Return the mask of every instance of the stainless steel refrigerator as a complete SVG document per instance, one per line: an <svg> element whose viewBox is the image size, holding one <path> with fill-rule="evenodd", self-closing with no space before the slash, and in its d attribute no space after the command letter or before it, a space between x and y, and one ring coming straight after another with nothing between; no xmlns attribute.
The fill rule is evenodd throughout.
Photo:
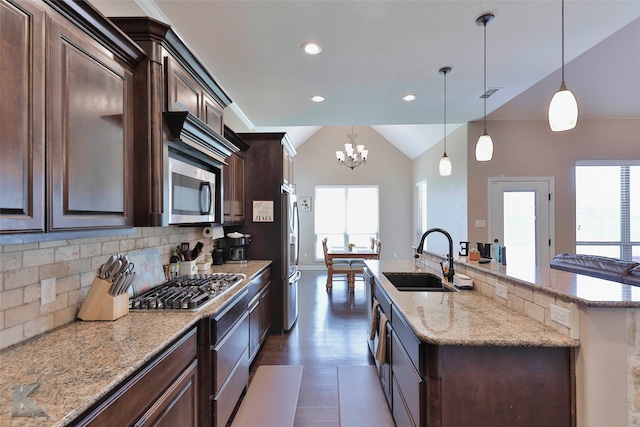
<svg viewBox="0 0 640 427"><path fill-rule="evenodd" d="M239 231L252 236L249 253L251 259L262 260L271 260L272 301L271 334L290 330L296 322L298 311L298 280L300 276L298 269L299 228L297 200L291 178L287 174L291 155L288 146L288 138L285 133L242 133L237 135L247 144L248 148L244 153L245 203L245 222L240 227L226 227L226 231ZM264 218L256 218L254 210L255 203L273 205L273 217L270 213Z"/></svg>
<svg viewBox="0 0 640 427"><path fill-rule="evenodd" d="M282 199L282 204L283 208L282 221L283 241L284 241L282 257L282 271L286 274L283 278L283 301L284 305L283 310L283 330L287 331L291 329L296 321L298 316L298 282L301 274L298 269L299 247L299 211L296 195L283 190Z"/></svg>

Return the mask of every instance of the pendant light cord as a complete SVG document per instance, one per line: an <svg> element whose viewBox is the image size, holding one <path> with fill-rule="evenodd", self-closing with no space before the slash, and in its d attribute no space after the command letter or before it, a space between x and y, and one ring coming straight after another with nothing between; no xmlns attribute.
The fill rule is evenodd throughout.
<svg viewBox="0 0 640 427"><path fill-rule="evenodd" d="M564 29L565 11L564 0L562 0L562 10L561 15L562 19L561 28L562 50L561 48L562 62L562 68L561 72L562 76L562 82L564 85L565 77L564 73L565 57L565 33Z"/></svg>
<svg viewBox="0 0 640 427"><path fill-rule="evenodd" d="M487 97L486 82L486 56L487 58L486 51L486 28L487 20L485 19L483 23L484 31L484 91L483 95L484 113L484 134L486 134L486 101Z"/></svg>
<svg viewBox="0 0 640 427"><path fill-rule="evenodd" d="M444 153L446 156L446 139L447 135L446 131L447 117L447 97L446 82L446 78L447 72L444 72L444 124L444 132L443 130L444 138Z"/></svg>

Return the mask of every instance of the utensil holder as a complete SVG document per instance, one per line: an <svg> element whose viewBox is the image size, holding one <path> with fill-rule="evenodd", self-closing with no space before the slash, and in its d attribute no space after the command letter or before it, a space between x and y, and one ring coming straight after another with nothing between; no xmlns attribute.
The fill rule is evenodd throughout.
<svg viewBox="0 0 640 427"><path fill-rule="evenodd" d="M191 260L193 261L181 261L180 264L180 269L179 273L181 276L186 275L191 275L198 274L198 268L195 260Z"/></svg>
<svg viewBox="0 0 640 427"><path fill-rule="evenodd" d="M85 321L102 320L115 320L129 313L129 293L124 293L115 297L109 294L112 283L96 277L93 282L79 312L77 317Z"/></svg>

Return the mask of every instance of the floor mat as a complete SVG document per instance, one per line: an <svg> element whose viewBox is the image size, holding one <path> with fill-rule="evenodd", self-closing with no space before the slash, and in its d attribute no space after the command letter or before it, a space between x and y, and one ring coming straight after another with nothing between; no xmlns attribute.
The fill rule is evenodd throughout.
<svg viewBox="0 0 640 427"><path fill-rule="evenodd" d="M293 426L303 370L303 366L291 365L263 365L258 367L245 396L232 423L232 427L282 427Z"/></svg>
<svg viewBox="0 0 640 427"><path fill-rule="evenodd" d="M382 390L375 364L365 366L338 366L338 383L340 426L345 427L393 427L394 423Z"/></svg>

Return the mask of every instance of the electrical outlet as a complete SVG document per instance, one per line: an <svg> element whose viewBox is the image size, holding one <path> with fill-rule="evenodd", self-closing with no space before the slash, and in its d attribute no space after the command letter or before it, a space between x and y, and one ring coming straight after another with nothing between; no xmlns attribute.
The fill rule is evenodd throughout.
<svg viewBox="0 0 640 427"><path fill-rule="evenodd" d="M397 252L394 252L393 255L394 258L397 258Z"/></svg>
<svg viewBox="0 0 640 427"><path fill-rule="evenodd" d="M506 286L502 285L496 283L495 286L496 292L496 296L497 296L505 300L509 299L508 298L508 290Z"/></svg>
<svg viewBox="0 0 640 427"><path fill-rule="evenodd" d="M304 252L304 258L307 258L308 257L308 253L306 252Z"/></svg>
<svg viewBox="0 0 640 427"><path fill-rule="evenodd" d="M41 305L45 305L54 302L56 298L56 279L54 276L53 278L43 279L41 282Z"/></svg>
<svg viewBox="0 0 640 427"><path fill-rule="evenodd" d="M550 310L551 320L564 326L571 328L571 312L564 308L557 306L553 304L550 304Z"/></svg>

